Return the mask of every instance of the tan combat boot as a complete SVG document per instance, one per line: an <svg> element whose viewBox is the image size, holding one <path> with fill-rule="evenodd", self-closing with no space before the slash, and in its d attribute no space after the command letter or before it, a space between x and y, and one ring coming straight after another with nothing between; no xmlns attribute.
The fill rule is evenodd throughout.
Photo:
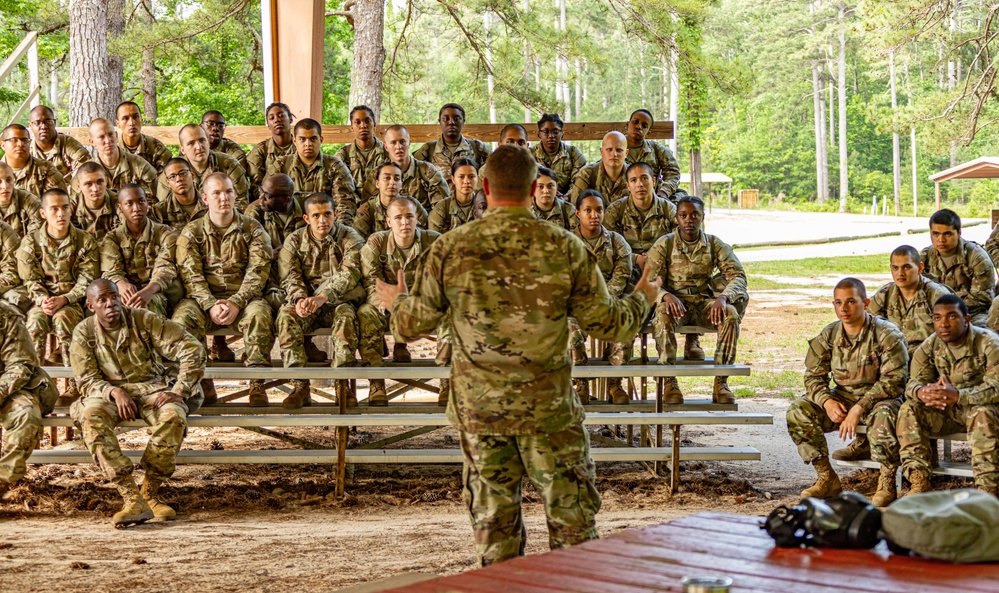
<svg viewBox="0 0 999 593"><path fill-rule="evenodd" d="M682 392L675 377L664 377L664 381L663 400L665 405L682 405L684 402L684 397Z"/></svg>
<svg viewBox="0 0 999 593"><path fill-rule="evenodd" d="M929 475L917 470L911 470L908 475L910 486L908 493L908 495L923 493L932 491L933 489L930 480Z"/></svg>
<svg viewBox="0 0 999 593"><path fill-rule="evenodd" d="M200 382L204 398L202 407L216 404L218 400L218 396L212 379L202 379Z"/></svg>
<svg viewBox="0 0 999 593"><path fill-rule="evenodd" d="M718 404L735 404L735 396L727 384L727 377L715 377L712 398L712 402Z"/></svg>
<svg viewBox="0 0 999 593"><path fill-rule="evenodd" d="M270 406L263 380L251 380L249 383L249 407L265 407Z"/></svg>
<svg viewBox="0 0 999 593"><path fill-rule="evenodd" d="M304 348L306 356L308 362L313 363L327 362L327 355L325 351L317 347L313 342L313 336L304 336Z"/></svg>
<svg viewBox="0 0 999 593"><path fill-rule="evenodd" d="M450 379L440 379L439 393L437 403L438 406L447 406L450 392Z"/></svg>
<svg viewBox="0 0 999 593"><path fill-rule="evenodd" d="M595 398L591 399L591 395L589 381L585 379L573 379L572 383L577 396L582 404L586 404L597 401Z"/></svg>
<svg viewBox="0 0 999 593"><path fill-rule="evenodd" d="M609 378L607 382L611 403L617 405L626 405L630 403L631 398L627 391L622 387L622 378Z"/></svg>
<svg viewBox="0 0 999 593"><path fill-rule="evenodd" d="M386 392L384 380L376 380L370 380L368 403L369 407L383 407L388 406L388 400Z"/></svg>
<svg viewBox="0 0 999 593"><path fill-rule="evenodd" d="M393 347L393 352L392 357L394 362L399 363L408 363L412 361L411 353L409 351L405 343L395 343Z"/></svg>
<svg viewBox="0 0 999 593"><path fill-rule="evenodd" d="M866 435L862 434L858 434L856 438L846 447L832 453L832 458L841 461L850 461L867 460L871 459L870 445Z"/></svg>
<svg viewBox="0 0 999 593"><path fill-rule="evenodd" d="M282 408L291 410L303 408L303 406L312 406L310 384L310 380L293 381L293 390L282 402Z"/></svg>
<svg viewBox="0 0 999 593"><path fill-rule="evenodd" d="M121 529L130 525L142 523L151 519L154 517L154 513L148 505L139 491L131 477L127 477L130 483L126 485L119 485L119 491L122 496L124 504L121 510L113 516L112 523L115 528Z"/></svg>
<svg viewBox="0 0 999 593"><path fill-rule="evenodd" d="M705 354L699 343L699 336L696 334L685 334L684 357L685 360L694 361L705 361Z"/></svg>
<svg viewBox="0 0 999 593"><path fill-rule="evenodd" d="M886 507L897 498L896 475L897 477L898 466L892 466L881 464L880 473L877 490L871 500L871 504L876 507Z"/></svg>
<svg viewBox="0 0 999 593"><path fill-rule="evenodd" d="M212 342L209 348L209 359L220 362L235 362L235 355L228 345L225 336L220 335L212 336Z"/></svg>
<svg viewBox="0 0 999 593"><path fill-rule="evenodd" d="M801 492L801 498L811 497L826 498L837 496L842 492L842 486L838 476L832 468L828 458L820 458L812 462L818 477L812 486Z"/></svg>
<svg viewBox="0 0 999 593"><path fill-rule="evenodd" d="M161 501L158 496L158 492L160 487L160 483L152 480L147 477L143 483L141 489L141 495L157 519L166 520L171 520L175 518L177 513L174 509Z"/></svg>

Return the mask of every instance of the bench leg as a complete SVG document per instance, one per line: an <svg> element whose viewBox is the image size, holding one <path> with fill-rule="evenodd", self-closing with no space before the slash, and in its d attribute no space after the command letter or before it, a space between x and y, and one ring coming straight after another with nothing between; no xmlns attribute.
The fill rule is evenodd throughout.
<svg viewBox="0 0 999 593"><path fill-rule="evenodd" d="M656 378L656 413L663 413L663 392L664 386L661 378ZM655 447L662 447L663 439L663 425L656 425ZM654 467L657 474L662 476L662 462L656 461Z"/></svg>
<svg viewBox="0 0 999 593"><path fill-rule="evenodd" d="M73 440L74 436L74 428L72 427L66 427L65 436L66 441L70 441Z"/></svg>
<svg viewBox="0 0 999 593"><path fill-rule="evenodd" d="M335 492L338 499L342 499L344 495L346 475L346 462L345 457L348 439L348 435L349 427L338 427L337 460L337 468ZM339 399L339 411L341 415L346 415L347 411L347 398L342 396L344 390L338 390L342 393Z"/></svg>
<svg viewBox="0 0 999 593"><path fill-rule="evenodd" d="M50 435L50 446L55 447L58 443L58 427L52 426L49 431Z"/></svg>
<svg viewBox="0 0 999 593"><path fill-rule="evenodd" d="M678 491L679 483L680 457L680 425L677 424L672 427L672 453L671 464L670 491L671 495Z"/></svg>

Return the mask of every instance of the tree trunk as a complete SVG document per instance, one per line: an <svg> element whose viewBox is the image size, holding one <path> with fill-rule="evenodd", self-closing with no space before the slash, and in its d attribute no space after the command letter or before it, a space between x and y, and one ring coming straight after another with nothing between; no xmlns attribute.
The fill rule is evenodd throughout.
<svg viewBox="0 0 999 593"><path fill-rule="evenodd" d="M143 120L146 124L156 126L158 118L157 95L157 84L155 66L155 50L147 49L142 52L141 69L141 80L143 96ZM152 14L153 6L153 0L142 0L142 6L138 12L140 20L151 26L153 22Z"/></svg>
<svg viewBox="0 0 999 593"><path fill-rule="evenodd" d="M575 111L577 120L581 118L581 113L583 96L582 89L582 75L580 58L575 60L575 78L574 82L575 98Z"/></svg>
<svg viewBox="0 0 999 593"><path fill-rule="evenodd" d="M108 8L107 40L109 45L125 33L125 0L107 0ZM124 58L112 54L109 47L108 54L108 64L110 88L115 108L122 100Z"/></svg>
<svg viewBox="0 0 999 593"><path fill-rule="evenodd" d="M530 69L531 59L527 40L525 36L523 43L523 51L524 71L523 75L524 81L524 90L528 89L529 87L531 75L530 74ZM524 105L524 122L531 122L533 119L531 113L531 109L529 105ZM523 12L526 16L530 11L530 0L523 0Z"/></svg>
<svg viewBox="0 0 999 593"><path fill-rule="evenodd" d="M108 27L107 2L100 0L70 0L69 6L70 79L69 126L86 126L96 117L113 118L118 101L112 92L107 49ZM119 86L116 97L121 98Z"/></svg>
<svg viewBox="0 0 999 593"><path fill-rule="evenodd" d="M846 55L845 6L840 3L839 12L840 27L839 38L839 56L838 60L839 88L839 125L840 195L840 212L845 212L849 193L847 142L846 134L847 128L846 77Z"/></svg>
<svg viewBox="0 0 999 593"><path fill-rule="evenodd" d="M813 59L812 64L814 125L815 141L816 177L817 186L816 197L818 204L824 204L827 198L826 194L828 187L823 184L823 160L825 144L825 124L821 107L822 88L820 78L818 61Z"/></svg>
<svg viewBox="0 0 999 593"><path fill-rule="evenodd" d="M569 93L567 80L568 76L568 59L563 48L559 54L557 60L557 88L556 97L558 101L564 104L564 110L563 117L564 121L568 122L572 120L572 101ZM559 16L559 30L564 38L566 30L566 0L558 0Z"/></svg>
<svg viewBox="0 0 999 593"><path fill-rule="evenodd" d="M893 131L892 135L893 145L893 183L894 197L895 215L899 215L900 207L901 181L900 146L900 138L898 133ZM895 62L895 54L893 50L889 53L889 65L891 104L893 114L897 106L897 84Z"/></svg>
<svg viewBox="0 0 999 593"><path fill-rule="evenodd" d="M704 199L702 191L702 178L701 155L700 149L690 151L690 187L691 195L697 196Z"/></svg>
<svg viewBox="0 0 999 593"><path fill-rule="evenodd" d="M669 102L669 117L674 123L674 132L673 136L669 141L669 146L671 151L675 156L677 153L678 123L679 100L678 85L679 87L678 58L676 50L670 52Z"/></svg>
<svg viewBox="0 0 999 593"><path fill-rule="evenodd" d="M495 84L494 77L491 71L492 65L492 54L490 36L491 17L490 13L487 9L483 14L483 24L485 36L484 42L485 46L485 58L488 65L487 78L488 101L489 105L490 123L497 123L495 96Z"/></svg>
<svg viewBox="0 0 999 593"><path fill-rule="evenodd" d="M353 66L351 72L351 86L349 101L349 106L366 105L374 111L376 119L380 121L384 68L386 53L383 40L384 32L384 3L379 0L356 0L352 9L354 24L354 39Z"/></svg>

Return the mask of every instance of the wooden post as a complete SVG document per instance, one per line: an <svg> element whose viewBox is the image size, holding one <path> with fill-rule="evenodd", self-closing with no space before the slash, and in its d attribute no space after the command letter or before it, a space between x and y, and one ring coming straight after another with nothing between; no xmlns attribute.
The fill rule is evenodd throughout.
<svg viewBox="0 0 999 593"><path fill-rule="evenodd" d="M349 427L343 426L338 428L337 459L337 474L335 492L336 498L341 499L345 496L346 466L345 454L348 442L348 435ZM339 412L342 416L347 414L347 394L349 390L349 381L337 381L337 393L339 408Z"/></svg>
<svg viewBox="0 0 999 593"><path fill-rule="evenodd" d="M262 23L270 43L264 46L265 64L270 64L271 72L265 71L265 82L270 83L273 101L283 102L289 106L296 119L311 118L321 122L322 116L322 86L324 46L325 1L319 0L263 0L264 13L270 17Z"/></svg>

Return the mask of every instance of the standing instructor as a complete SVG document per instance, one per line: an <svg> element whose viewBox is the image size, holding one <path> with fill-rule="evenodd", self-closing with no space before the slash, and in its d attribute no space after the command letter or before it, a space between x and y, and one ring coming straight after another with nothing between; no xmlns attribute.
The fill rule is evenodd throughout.
<svg viewBox="0 0 999 593"><path fill-rule="evenodd" d="M600 506L582 406L571 388L567 317L574 316L588 335L614 342L632 342L655 299L659 284L648 282L647 271L632 294L622 299L611 298L595 260L589 255L583 242L566 230L534 218L529 208L538 169L531 154L523 148L504 144L487 158L483 188L489 205L484 216L442 236L426 253L410 294L401 275L396 286L379 282L376 288L384 306L392 312L391 326L396 340L411 341L434 332L442 316L450 313L454 330L449 419L462 433L464 499L470 512L479 563L484 566L524 554L525 532L520 506L522 478L527 475L544 501L551 549L568 546L598 537L594 518Z"/></svg>

